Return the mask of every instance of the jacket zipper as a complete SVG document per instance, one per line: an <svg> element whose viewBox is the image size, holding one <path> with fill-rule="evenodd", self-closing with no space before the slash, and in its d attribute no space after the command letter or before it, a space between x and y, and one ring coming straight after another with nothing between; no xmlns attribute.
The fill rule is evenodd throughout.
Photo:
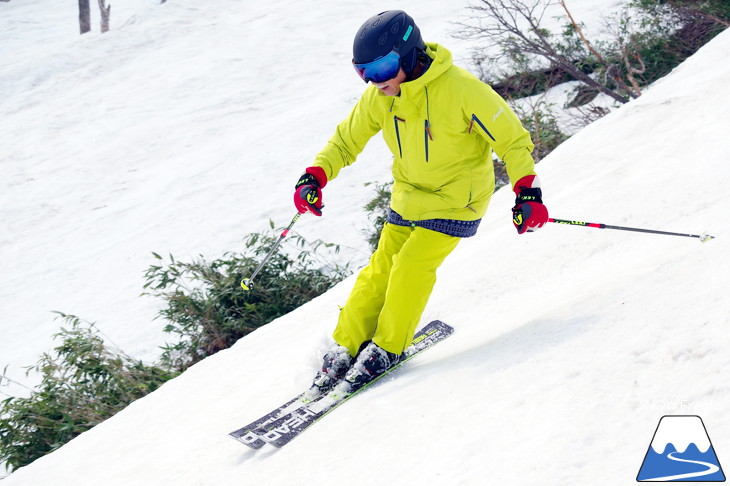
<svg viewBox="0 0 730 486"><path fill-rule="evenodd" d="M475 114L472 114L472 119L469 126L468 132L471 133L474 123L476 122L489 137L490 138L494 141L496 141L496 140L481 121Z"/></svg>
<svg viewBox="0 0 730 486"><path fill-rule="evenodd" d="M433 140L433 138L430 129L430 124L428 119L426 119L424 124L425 130L424 134L425 142L425 152L426 162L429 162L429 140Z"/></svg>
<svg viewBox="0 0 730 486"><path fill-rule="evenodd" d="M405 122L405 120L394 115L394 121L395 129L398 145L400 157L401 158L403 158L401 141L399 131L399 127L398 123L401 122Z"/></svg>
<svg viewBox="0 0 730 486"><path fill-rule="evenodd" d="M424 132L425 158L426 162L429 162L429 140L433 142L433 136L431 131L430 118L430 111L428 91L427 87L424 87L426 96L426 101L427 115L424 124ZM399 127L399 122L405 123L405 119L401 118L394 114L394 120L395 132L399 150L399 154L402 159L403 155ZM391 104L390 112L392 112L393 104Z"/></svg>
<svg viewBox="0 0 730 486"><path fill-rule="evenodd" d="M430 128L430 105L429 98L428 89L425 85L424 87L426 99L426 119L424 123L424 132L425 154L426 162L429 163L429 140L433 141L433 137Z"/></svg>

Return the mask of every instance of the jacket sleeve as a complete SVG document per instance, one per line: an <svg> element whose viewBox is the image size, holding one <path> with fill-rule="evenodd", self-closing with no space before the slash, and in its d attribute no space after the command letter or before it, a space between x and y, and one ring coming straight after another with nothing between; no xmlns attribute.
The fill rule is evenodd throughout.
<svg viewBox="0 0 730 486"><path fill-rule="evenodd" d="M323 168L329 181L336 178L342 168L351 165L362 151L369 140L380 131L381 126L373 115L374 94L371 89L368 89L352 110L348 117L337 126L335 132L326 145L318 154L313 165Z"/></svg>
<svg viewBox="0 0 730 486"><path fill-rule="evenodd" d="M534 147L529 133L523 126L519 119L502 97L486 84L479 82L481 89L475 90L479 95L470 97L468 108L466 115L470 117L470 130L475 130L486 139L498 157L505 162L507 173L510 179L512 186L523 177L529 175L536 175L534 168L534 160L531 154Z"/></svg>

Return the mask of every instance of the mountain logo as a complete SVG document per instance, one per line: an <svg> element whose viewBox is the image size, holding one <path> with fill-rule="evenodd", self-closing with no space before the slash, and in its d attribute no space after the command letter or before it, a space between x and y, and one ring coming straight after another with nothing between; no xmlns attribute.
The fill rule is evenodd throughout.
<svg viewBox="0 0 730 486"><path fill-rule="evenodd" d="M669 415L661 417L637 477L637 482L683 482L687 481L698 482L724 482L726 479L717 457L702 419L695 415Z"/></svg>

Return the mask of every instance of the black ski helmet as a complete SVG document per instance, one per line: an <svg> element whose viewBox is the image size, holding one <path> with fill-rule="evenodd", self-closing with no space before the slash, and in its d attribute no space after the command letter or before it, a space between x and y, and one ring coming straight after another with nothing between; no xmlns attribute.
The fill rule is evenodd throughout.
<svg viewBox="0 0 730 486"><path fill-rule="evenodd" d="M391 10L377 14L366 21L356 33L353 46L353 63L360 64L371 62L386 55L394 50L399 54L401 66L406 74L411 74L416 64L418 54L425 51L425 45L418 27L410 16L401 10Z"/></svg>

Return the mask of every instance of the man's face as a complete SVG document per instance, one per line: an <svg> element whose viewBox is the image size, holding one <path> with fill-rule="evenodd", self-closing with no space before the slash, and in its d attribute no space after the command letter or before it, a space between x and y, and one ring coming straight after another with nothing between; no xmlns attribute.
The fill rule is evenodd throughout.
<svg viewBox="0 0 730 486"><path fill-rule="evenodd" d="M372 82L382 93L388 96L397 96L400 92L400 84L404 82L406 78L405 72L401 69L400 69L397 76L390 80L379 83Z"/></svg>

